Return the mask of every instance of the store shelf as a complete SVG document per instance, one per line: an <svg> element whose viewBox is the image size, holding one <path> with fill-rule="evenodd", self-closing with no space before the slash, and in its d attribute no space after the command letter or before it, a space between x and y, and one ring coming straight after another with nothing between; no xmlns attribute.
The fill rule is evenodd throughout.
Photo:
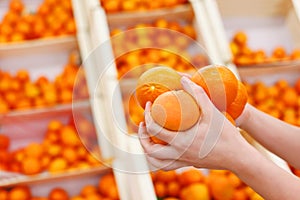
<svg viewBox="0 0 300 200"><path fill-rule="evenodd" d="M249 83L254 83L257 81L261 81L265 83L267 85L271 85L275 83L277 81L283 79L287 81L291 84L294 84L297 79L300 75L300 63L291 62L291 63L287 62L286 64L281 64L275 67L273 66L264 66L242 67L238 69L238 70L242 80Z"/></svg>
<svg viewBox="0 0 300 200"><path fill-rule="evenodd" d="M70 170L63 172L52 173L46 172L41 173L41 174L29 176L16 173L6 172L0 172L0 187L5 187L17 185L22 184L30 185L31 184L36 184L45 183L53 181L59 182L66 179L76 179L83 178L87 176L94 176L104 174L111 171L111 169L105 166L101 166L99 167L92 167L88 169L76 169Z"/></svg>
<svg viewBox="0 0 300 200"><path fill-rule="evenodd" d="M6 114L1 114L0 117L0 128L4 126L9 126L14 125L19 122L28 121L34 121L40 119L49 119L54 118L57 116L71 115L73 111L74 112L79 112L83 110L88 111L90 108L90 104L88 100L82 100L84 101L79 101L68 104L64 104L42 108L36 108L28 109L17 111L12 111Z"/></svg>
<svg viewBox="0 0 300 200"><path fill-rule="evenodd" d="M0 56L3 57L10 56L8 55L15 54L13 55L25 53L35 54L36 52L51 51L52 48L57 48L61 49L61 48L65 49L68 48L73 49L71 48L76 48L76 45L77 41L75 36L57 36L59 37L46 38L17 42L13 42L5 44L6 43L0 43Z"/></svg>
<svg viewBox="0 0 300 200"><path fill-rule="evenodd" d="M192 8L190 4L183 4L185 5L180 5L170 8L163 8L152 10L148 12L142 12L138 11L114 13L108 13L107 16L107 20L109 24L112 28L119 27L120 25L125 26L135 25L141 23L150 23L154 21L156 19L162 18L166 20L171 20L178 19L191 21L193 18L193 12Z"/></svg>
<svg viewBox="0 0 300 200"><path fill-rule="evenodd" d="M84 116L94 123L95 132L91 141L100 148L103 165L86 169L73 169L58 173L43 172L39 174L31 176L15 173L0 171L0 187L9 188L16 185L29 185L33 188L34 194L43 196L54 186L64 183L72 195L76 195L83 184L90 182L97 184L98 178L110 172L114 173L121 200L157 200L145 156L136 134L137 126L131 133L128 128L132 122L128 114L129 96L134 93L137 77L150 66L133 71L134 76L119 76L115 58L123 54L139 48L147 48L147 41L140 46L122 50L118 54L114 54L113 43L123 43L120 39L123 34L111 38L112 29L124 30L160 19L175 21L180 25L190 24L196 32L195 46L191 45L183 51L174 51L178 55L184 57L186 53L192 55L200 53L206 58L207 64L225 64L243 81L253 83L259 80L268 85L272 84L277 80L283 78L292 83L300 77L300 61L289 61L238 68L232 63L228 40L234 31L242 28L251 37L265 36L257 40L250 41L250 45L255 48L261 47L269 51L272 46L279 42L289 50L296 47L300 46L300 28L296 17L298 13L292 6L291 2L287 3L283 0L245 1L242 9L237 9L237 5L242 5L238 0L231 0L227 2L208 0L203 1L197 0L170 8L164 8L143 12L134 12L106 13L97 0L72 0L72 4L77 28L77 36L64 36L40 39L14 43L0 44L0 69L12 73L25 68L33 80L40 76L45 76L51 80L61 71L67 57L72 52L80 52L78 63L83 64L81 69L85 71L88 90L90 94L89 98L77 100L66 104L59 104L54 106L16 111L16 110L0 115L0 132L10 136L13 142L11 148L15 150L31 142L40 142L46 127L50 120L58 120L67 123L72 115L76 127L76 116ZM288 164L258 144L254 142L254 146L267 157L289 172ZM41 0L37 0L33 2L25 0L33 10ZM6 2L0 2L0 17L7 7ZM88 150L89 141L85 141L86 138L81 138ZM151 28L146 28L142 34L151 32ZM205 169L201 169L204 174L209 172ZM159 45L155 48L165 48ZM257 4L262 5L257 9Z"/></svg>
<svg viewBox="0 0 300 200"><path fill-rule="evenodd" d="M281 0L271 1L267 0L259 1L245 1L243 5L239 4L239 2L235 0L231 0L225 3L221 1L217 1L224 25L225 28L227 41L231 41L232 37L239 31L244 32L248 38L247 44L252 51L263 50L268 58L272 59L272 52L277 47L283 47L287 54L290 55L292 51L300 47L300 41L298 36L300 33L300 26L299 19L297 15L297 8L292 1L285 1ZM240 67L267 66L273 66L274 67L289 64L296 64L300 61L293 60L285 61L287 58L270 61L266 60L264 64L250 64L240 65ZM259 4L259 9L256 5Z"/></svg>

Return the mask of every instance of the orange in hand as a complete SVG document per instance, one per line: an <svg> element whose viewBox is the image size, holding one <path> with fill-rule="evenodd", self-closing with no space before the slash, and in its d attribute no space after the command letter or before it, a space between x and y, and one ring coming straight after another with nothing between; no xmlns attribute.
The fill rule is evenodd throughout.
<svg viewBox="0 0 300 200"><path fill-rule="evenodd" d="M191 95L183 90L176 91L169 91L159 95L153 103L151 110L151 114L155 122L167 129L174 131L183 131L188 129L192 127L198 120L201 114L201 112L196 102Z"/></svg>
<svg viewBox="0 0 300 200"><path fill-rule="evenodd" d="M145 72L139 77L136 89L136 96L139 103L144 109L147 101L154 102L155 99L161 94L168 91L173 90L177 90L182 89L182 87L180 81L181 76L174 70L168 67L157 67L149 69Z"/></svg>
<svg viewBox="0 0 300 200"><path fill-rule="evenodd" d="M200 69L192 76L191 80L202 87L208 95L216 107L221 111L225 111L228 106L233 102L237 95L238 87L238 81L235 76L228 68L221 66L215 66L211 65Z"/></svg>
<svg viewBox="0 0 300 200"><path fill-rule="evenodd" d="M226 112L230 114L235 120L242 112L247 101L247 93L246 89L243 85L229 69L224 66L215 66L211 65L200 69L192 76L191 80L202 87L208 95L216 107L222 112Z"/></svg>

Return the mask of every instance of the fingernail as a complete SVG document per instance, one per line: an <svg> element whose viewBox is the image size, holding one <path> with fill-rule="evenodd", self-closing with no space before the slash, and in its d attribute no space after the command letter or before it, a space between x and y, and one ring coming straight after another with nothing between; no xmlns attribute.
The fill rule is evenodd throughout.
<svg viewBox="0 0 300 200"><path fill-rule="evenodd" d="M190 82L189 78L188 78L184 76L181 78L181 83L184 85L188 84Z"/></svg>
<svg viewBox="0 0 300 200"><path fill-rule="evenodd" d="M140 122L139 125L139 127L143 127L144 126L144 122Z"/></svg>
<svg viewBox="0 0 300 200"><path fill-rule="evenodd" d="M181 77L181 82L187 82L187 80L188 78L184 76Z"/></svg>
<svg viewBox="0 0 300 200"><path fill-rule="evenodd" d="M145 108L146 112L147 111L150 109L151 103L150 101L147 101Z"/></svg>
<svg viewBox="0 0 300 200"><path fill-rule="evenodd" d="M144 122L140 122L139 125L139 129L138 133L141 134L141 131L143 127Z"/></svg>

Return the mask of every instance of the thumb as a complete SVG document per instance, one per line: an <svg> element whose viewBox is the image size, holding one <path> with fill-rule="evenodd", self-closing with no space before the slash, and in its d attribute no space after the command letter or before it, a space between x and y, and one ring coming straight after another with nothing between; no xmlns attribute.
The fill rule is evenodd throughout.
<svg viewBox="0 0 300 200"><path fill-rule="evenodd" d="M210 114L215 107L202 87L198 85L186 77L182 77L181 79L181 83L185 91L189 93L196 101L202 111L203 114L206 115L210 115Z"/></svg>

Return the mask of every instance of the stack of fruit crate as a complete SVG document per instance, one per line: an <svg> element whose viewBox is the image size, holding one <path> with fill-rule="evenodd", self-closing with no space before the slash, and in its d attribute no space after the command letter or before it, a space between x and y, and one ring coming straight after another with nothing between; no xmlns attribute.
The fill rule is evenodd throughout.
<svg viewBox="0 0 300 200"><path fill-rule="evenodd" d="M0 2L1 27L0 36L0 127L0 157L1 162L0 185L0 199L27 199L38 197L60 198L87 194L80 194L80 190L87 185L93 185L96 193L103 196L107 196L103 190L103 183L99 181L102 176L111 176L111 169L103 165L100 161L101 154L97 141L97 137L91 110L85 70L81 67L82 59L79 49L79 41L76 37L76 28L71 1L43 1L39 0L33 1L12 0ZM113 177L111 187L116 189Z"/></svg>

